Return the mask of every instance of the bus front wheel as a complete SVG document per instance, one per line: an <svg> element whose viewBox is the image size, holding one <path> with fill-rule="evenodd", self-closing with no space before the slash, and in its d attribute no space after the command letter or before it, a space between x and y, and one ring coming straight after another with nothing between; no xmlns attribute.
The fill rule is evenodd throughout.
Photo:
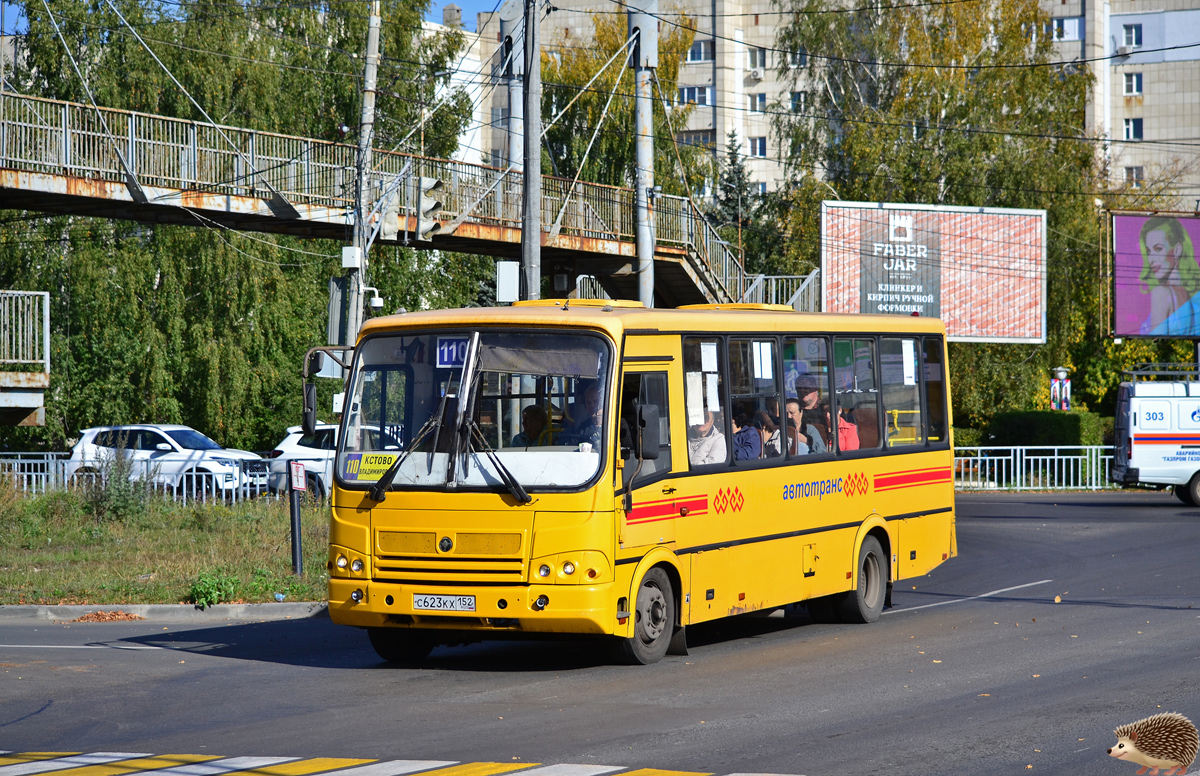
<svg viewBox="0 0 1200 776"><path fill-rule="evenodd" d="M644 665L656 662L665 655L672 637L675 623L675 601L669 578L663 569L656 567L647 571L640 584L633 613L634 621L634 636L619 642L619 653L625 662Z"/></svg>
<svg viewBox="0 0 1200 776"><path fill-rule="evenodd" d="M373 648L381 659L393 663L416 663L429 655L433 647L432 640L421 634L411 631L392 628L368 628L368 635Z"/></svg>
<svg viewBox="0 0 1200 776"><path fill-rule="evenodd" d="M1200 506L1200 472L1196 472L1192 477L1187 484L1175 486L1174 491L1177 498L1186 505L1193 506Z"/></svg>
<svg viewBox="0 0 1200 776"><path fill-rule="evenodd" d="M878 619L881 615L886 595L888 571L887 560L877 539L868 535L864 540L860 549L858 571L858 587L845 594L840 606L842 619L846 622L859 623L870 623Z"/></svg>

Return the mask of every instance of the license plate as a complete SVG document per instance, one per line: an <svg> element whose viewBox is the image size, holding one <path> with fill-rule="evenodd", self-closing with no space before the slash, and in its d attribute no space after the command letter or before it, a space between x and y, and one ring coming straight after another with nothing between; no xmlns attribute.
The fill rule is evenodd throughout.
<svg viewBox="0 0 1200 776"><path fill-rule="evenodd" d="M413 608L421 610L444 611L463 611L472 612L476 610L474 595L437 595L413 594Z"/></svg>

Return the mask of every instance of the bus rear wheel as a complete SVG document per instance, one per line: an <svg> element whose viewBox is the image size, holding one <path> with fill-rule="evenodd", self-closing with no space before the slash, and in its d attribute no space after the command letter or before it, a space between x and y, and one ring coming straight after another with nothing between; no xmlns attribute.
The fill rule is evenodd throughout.
<svg viewBox="0 0 1200 776"><path fill-rule="evenodd" d="M675 601L669 578L663 569L655 567L645 573L638 590L633 614L634 620L634 630L633 637L620 641L618 653L625 663L646 665L656 662L666 654L672 637L675 623Z"/></svg>
<svg viewBox="0 0 1200 776"><path fill-rule="evenodd" d="M1174 485L1172 489L1175 497L1184 504L1190 506L1196 506L1189 492L1190 490L1190 483L1185 485Z"/></svg>
<svg viewBox="0 0 1200 776"><path fill-rule="evenodd" d="M1196 472L1186 485L1175 486L1175 496L1182 502L1190 506L1200 506L1200 472Z"/></svg>
<svg viewBox="0 0 1200 776"><path fill-rule="evenodd" d="M860 549L858 565L858 586L844 595L839 608L843 621L853 623L868 623L876 621L881 615L886 596L888 577L888 569L887 560L877 539L868 535L864 540Z"/></svg>
<svg viewBox="0 0 1200 776"><path fill-rule="evenodd" d="M376 628L367 628L370 643L379 657L387 662L403 664L419 662L431 652L434 645L431 639L417 632L393 628Z"/></svg>

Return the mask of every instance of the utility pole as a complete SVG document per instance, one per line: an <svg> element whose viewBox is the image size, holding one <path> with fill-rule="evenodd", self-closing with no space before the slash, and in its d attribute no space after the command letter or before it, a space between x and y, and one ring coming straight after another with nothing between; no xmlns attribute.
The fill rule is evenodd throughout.
<svg viewBox="0 0 1200 776"><path fill-rule="evenodd" d="M635 138L636 156L635 201L637 221L636 230L636 248L638 260L638 278L639 300L648 308L654 306L654 267L655 231L653 203L654 191L654 168L652 72L658 65L657 0L630 0L628 22L630 36L638 35L632 64L635 80Z"/></svg>
<svg viewBox="0 0 1200 776"><path fill-rule="evenodd" d="M350 270L348 282L348 320L341 345L353 345L363 321L364 276L367 266L367 249L370 230L365 218L369 208L368 176L371 166L376 93L377 71L380 56L381 0L371 0L369 20L366 58L363 83L363 95L357 158L357 179L352 248L343 251L343 267Z"/></svg>
<svg viewBox="0 0 1200 776"><path fill-rule="evenodd" d="M502 167L510 166L516 170L524 170L523 113L523 80L525 56L523 31L524 11L524 0L505 0L500 10L500 32L502 44L501 54L504 67L503 77L507 88L507 146L505 159L492 160L494 165Z"/></svg>
<svg viewBox="0 0 1200 776"><path fill-rule="evenodd" d="M541 119L540 35L539 4L538 0L525 0L525 31L524 62L525 80L524 103L524 206L521 244L522 266L522 299L540 300L541 272L540 244L541 240L541 174L540 169L542 124Z"/></svg>

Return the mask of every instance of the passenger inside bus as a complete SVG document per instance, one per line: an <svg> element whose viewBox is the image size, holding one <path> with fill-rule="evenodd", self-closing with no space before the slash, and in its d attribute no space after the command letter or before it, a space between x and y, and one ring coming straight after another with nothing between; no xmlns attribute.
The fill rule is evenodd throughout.
<svg viewBox="0 0 1200 776"><path fill-rule="evenodd" d="M801 403L797 398L788 398L785 405L787 418L786 422L787 436L790 455L795 456L806 455L810 453L810 448L807 442L807 438L801 433L802 424Z"/></svg>
<svg viewBox="0 0 1200 776"><path fill-rule="evenodd" d="M836 413L838 451L846 452L859 449L860 445L857 426L844 418L841 413ZM822 410L829 427L834 427L830 415L830 401L826 399L821 402Z"/></svg>
<svg viewBox="0 0 1200 776"><path fill-rule="evenodd" d="M724 435L720 430L721 422L719 414L706 409L705 413L706 419L704 423L690 427L688 437L689 461L692 466L720 463L725 462L727 454Z"/></svg>
<svg viewBox="0 0 1200 776"><path fill-rule="evenodd" d="M580 399L569 407L569 418L564 418L563 429L558 441L567 444L591 443L596 450L600 447L603 418L603 408L600 399L600 388L597 381L588 381L583 390Z"/></svg>
<svg viewBox="0 0 1200 776"><path fill-rule="evenodd" d="M763 440L762 448L764 457L776 457L782 455L782 435L780 430L781 422L778 409L778 400L772 397L765 400L765 407L756 414L755 419L762 432Z"/></svg>
<svg viewBox="0 0 1200 776"><path fill-rule="evenodd" d="M514 447L524 447L546 445L551 444L550 437L550 431L547 425L546 411L539 405L531 404L523 409L521 415L521 431L513 437L510 444Z"/></svg>
<svg viewBox="0 0 1200 776"><path fill-rule="evenodd" d="M763 441L760 429L754 426L745 405L739 405L735 410L732 417L734 460L752 460L762 457L762 445Z"/></svg>

